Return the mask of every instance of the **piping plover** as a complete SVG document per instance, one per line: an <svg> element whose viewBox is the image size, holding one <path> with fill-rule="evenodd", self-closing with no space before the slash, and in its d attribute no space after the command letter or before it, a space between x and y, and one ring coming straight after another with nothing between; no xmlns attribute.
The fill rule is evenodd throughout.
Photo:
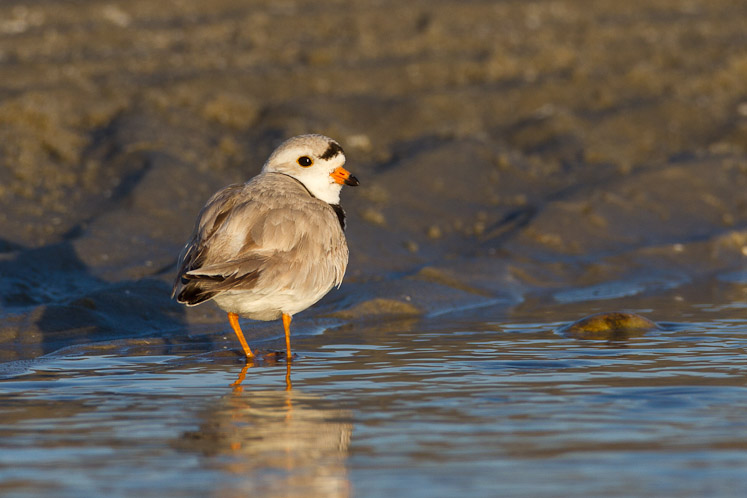
<svg viewBox="0 0 747 498"><path fill-rule="evenodd" d="M243 184L230 185L214 194L199 213L192 236L180 255L177 274L172 293L180 303L192 306L211 300L228 313L228 319L241 344L247 358L254 356L245 339L238 321L239 316L260 320L282 319L286 338L287 358L291 359L290 326L292 316L317 302L333 288L341 284L348 260L348 249L344 234L345 214L340 205L340 192L343 185L357 186L360 182L344 168L345 156L341 146L330 138L320 135L303 135L288 139L271 154L260 174Z"/></svg>

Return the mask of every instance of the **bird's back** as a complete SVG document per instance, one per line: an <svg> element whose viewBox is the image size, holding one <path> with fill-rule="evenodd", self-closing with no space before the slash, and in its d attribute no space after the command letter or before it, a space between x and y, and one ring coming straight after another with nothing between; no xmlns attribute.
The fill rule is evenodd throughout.
<svg viewBox="0 0 747 498"><path fill-rule="evenodd" d="M282 312L293 314L315 303L333 287L340 284L347 265L348 251L342 228L342 220L333 206L313 197L298 180L280 173L262 173L245 184L229 186L214 195L200 213L191 239L180 256L178 276L173 288L178 300L191 306L213 298L224 310L259 319L275 319Z"/></svg>

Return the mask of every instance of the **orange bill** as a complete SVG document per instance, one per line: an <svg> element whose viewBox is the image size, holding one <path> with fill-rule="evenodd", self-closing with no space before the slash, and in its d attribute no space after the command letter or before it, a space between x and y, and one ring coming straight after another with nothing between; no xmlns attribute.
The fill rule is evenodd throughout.
<svg viewBox="0 0 747 498"><path fill-rule="evenodd" d="M356 177L351 175L350 172L341 166L333 171L330 175L336 183L343 185L354 186L358 186L359 182Z"/></svg>

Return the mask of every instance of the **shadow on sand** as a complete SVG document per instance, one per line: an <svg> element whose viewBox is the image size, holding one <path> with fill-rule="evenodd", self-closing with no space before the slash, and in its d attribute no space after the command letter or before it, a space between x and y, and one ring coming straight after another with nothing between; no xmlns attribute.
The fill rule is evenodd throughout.
<svg viewBox="0 0 747 498"><path fill-rule="evenodd" d="M6 361L36 357L70 345L136 337L178 329L184 326L183 309L170 299L170 290L167 284L154 278L106 282L94 276L80 259L69 241L34 249L17 249L0 255L0 298L1 308L0 341L3 351L1 359Z"/></svg>

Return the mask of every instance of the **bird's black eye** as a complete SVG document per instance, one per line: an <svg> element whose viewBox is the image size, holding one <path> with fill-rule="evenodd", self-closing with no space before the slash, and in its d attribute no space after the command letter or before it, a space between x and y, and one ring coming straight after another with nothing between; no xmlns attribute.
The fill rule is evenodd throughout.
<svg viewBox="0 0 747 498"><path fill-rule="evenodd" d="M313 163L312 159L307 156L302 156L297 159L297 163L301 166L304 167L308 167L312 165Z"/></svg>

